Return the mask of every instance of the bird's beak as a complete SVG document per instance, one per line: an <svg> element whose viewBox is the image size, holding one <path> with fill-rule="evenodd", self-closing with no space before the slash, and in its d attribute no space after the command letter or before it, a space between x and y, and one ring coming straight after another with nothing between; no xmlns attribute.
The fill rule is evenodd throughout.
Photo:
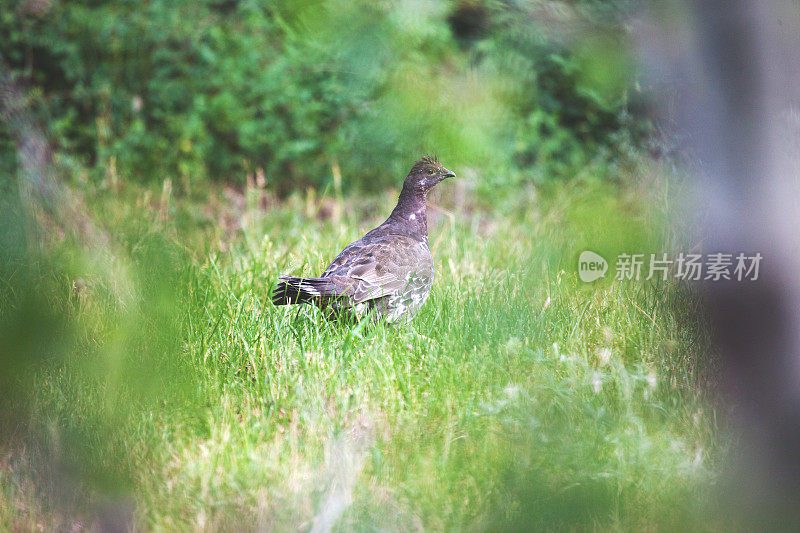
<svg viewBox="0 0 800 533"><path fill-rule="evenodd" d="M445 169L444 168L445 173L443 175L443 179L445 178L452 177L456 177L455 173L449 170Z"/></svg>

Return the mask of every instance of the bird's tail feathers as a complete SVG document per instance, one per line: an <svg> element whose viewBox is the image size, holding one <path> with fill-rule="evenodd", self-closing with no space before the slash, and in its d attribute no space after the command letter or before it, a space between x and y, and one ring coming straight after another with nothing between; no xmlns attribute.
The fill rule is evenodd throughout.
<svg viewBox="0 0 800 533"><path fill-rule="evenodd" d="M291 276L279 276L279 282L276 286L272 294L272 301L274 305L285 305L308 302L323 298L337 296L339 292L333 282L327 278L307 278Z"/></svg>

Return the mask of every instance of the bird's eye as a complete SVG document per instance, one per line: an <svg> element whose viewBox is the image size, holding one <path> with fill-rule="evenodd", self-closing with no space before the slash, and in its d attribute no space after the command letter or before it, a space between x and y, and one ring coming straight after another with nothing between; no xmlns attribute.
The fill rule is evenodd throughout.
<svg viewBox="0 0 800 533"><path fill-rule="evenodd" d="M426 172L429 176L430 175L434 174L435 171L434 170L429 168L429 169L426 170Z"/></svg>

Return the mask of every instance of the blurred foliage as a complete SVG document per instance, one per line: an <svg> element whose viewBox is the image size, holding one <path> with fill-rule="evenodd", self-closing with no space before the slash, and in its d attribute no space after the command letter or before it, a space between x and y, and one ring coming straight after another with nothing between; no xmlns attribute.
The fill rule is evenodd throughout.
<svg viewBox="0 0 800 533"><path fill-rule="evenodd" d="M12 179L0 182L0 370L0 447L17 449L19 458L27 454L38 467L31 475L41 478L63 502L54 505L73 505L81 483L106 491L124 491L131 479L130 470L149 453L150 437L141 427L142 419L168 415L184 405L197 403L194 375L184 356L189 290L186 280L193 270L184 250L160 232L147 227L137 216L121 217L115 228L119 248L89 251L68 236L45 240L40 232L61 233L57 222L23 203ZM134 446L125 440L135 434L142 440Z"/></svg>
<svg viewBox="0 0 800 533"><path fill-rule="evenodd" d="M633 10L635 2L484 0L387 2L320 0L258 2L253 0L118 0L110 1L2 0L0 11L0 55L29 91L32 105L58 151L91 170L96 179L119 175L144 181L172 178L189 192L195 182L208 179L242 181L246 173L263 168L271 186L280 192L308 186L325 187L332 178L331 167L339 163L347 186L379 188L395 184L413 159L426 152L436 152L454 168L474 167L483 182L492 186L586 174L612 178L618 165L649 136L648 120L625 47L625 19ZM15 164L12 147L0 125L0 170L6 172Z"/></svg>

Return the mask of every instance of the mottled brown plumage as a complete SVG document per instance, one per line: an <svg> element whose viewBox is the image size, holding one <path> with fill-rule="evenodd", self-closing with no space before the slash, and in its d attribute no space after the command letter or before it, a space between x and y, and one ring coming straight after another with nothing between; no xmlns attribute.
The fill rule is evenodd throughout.
<svg viewBox="0 0 800 533"><path fill-rule="evenodd" d="M425 157L415 163L405 180L397 205L385 222L345 248L318 278L306 278L282 276L272 295L272 302L277 305L312 302L332 312L332 317L342 311L348 311L360 315L370 311L377 317L392 322L411 319L421 307L429 294L434 276L433 259L429 248L425 199L428 193L439 181L456 175L443 167L436 157Z"/></svg>

